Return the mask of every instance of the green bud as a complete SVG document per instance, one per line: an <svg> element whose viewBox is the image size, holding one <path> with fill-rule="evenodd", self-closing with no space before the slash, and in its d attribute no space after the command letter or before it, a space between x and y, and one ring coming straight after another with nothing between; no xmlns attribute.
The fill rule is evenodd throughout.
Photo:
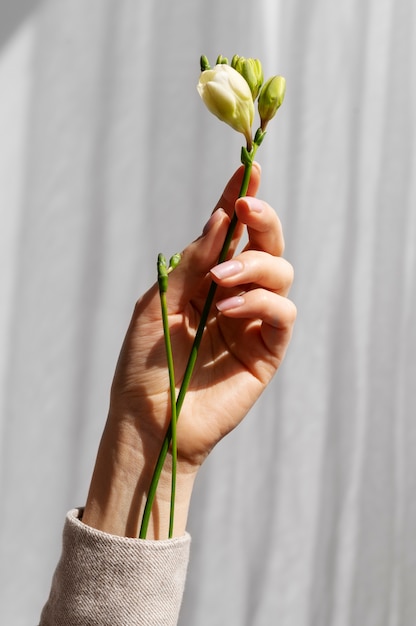
<svg viewBox="0 0 416 626"><path fill-rule="evenodd" d="M166 259L162 253L159 253L157 261L158 281L159 289L160 293L166 293L168 285L168 273L167 268Z"/></svg>
<svg viewBox="0 0 416 626"><path fill-rule="evenodd" d="M266 133L262 128L258 128L255 134L254 141L257 145L258 146L260 146L266 134Z"/></svg>
<svg viewBox="0 0 416 626"><path fill-rule="evenodd" d="M257 98L260 89L263 83L263 72L261 63L258 59L239 57L238 55L234 55L231 62L231 66L239 72L244 77L248 84L252 93L253 101Z"/></svg>
<svg viewBox="0 0 416 626"><path fill-rule="evenodd" d="M261 89L258 101L258 109L261 121L261 128L264 130L269 121L273 118L284 100L286 85L285 77L280 76L274 76L268 79Z"/></svg>
<svg viewBox="0 0 416 626"><path fill-rule="evenodd" d="M176 253L170 258L169 263L169 267L168 272L169 272L177 267L181 259L181 255L180 253Z"/></svg>
<svg viewBox="0 0 416 626"><path fill-rule="evenodd" d="M244 146L242 146L241 151L241 163L246 166L251 166L253 162L253 156L251 152Z"/></svg>
<svg viewBox="0 0 416 626"><path fill-rule="evenodd" d="M225 57L221 55L219 55L216 61L216 64L228 64L228 59Z"/></svg>
<svg viewBox="0 0 416 626"><path fill-rule="evenodd" d="M205 55L202 55L200 58L200 64L201 72L207 70L211 69L208 59Z"/></svg>

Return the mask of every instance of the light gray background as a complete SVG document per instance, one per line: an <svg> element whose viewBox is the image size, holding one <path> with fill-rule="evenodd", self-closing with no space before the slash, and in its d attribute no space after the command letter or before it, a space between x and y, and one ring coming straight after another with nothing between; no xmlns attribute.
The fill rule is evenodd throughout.
<svg viewBox="0 0 416 626"><path fill-rule="evenodd" d="M416 25L413 0L210 0L90 0L20 1L0 4L0 407L1 484L0 623L14 626L36 624L60 550L60 535L66 509L83 503L106 410L113 367L136 298L153 280L157 252L173 253L198 235L227 178L238 164L241 137L207 113L196 92L200 53L261 57L266 72L286 75L287 98L258 155L264 173L261 194L277 209L285 228L288 258L295 267L296 280L292 295L300 311L293 343L282 371L241 427L219 446L202 471L194 497L189 527L194 539L181 626L414 626L416 620L416 357L415 55Z"/></svg>

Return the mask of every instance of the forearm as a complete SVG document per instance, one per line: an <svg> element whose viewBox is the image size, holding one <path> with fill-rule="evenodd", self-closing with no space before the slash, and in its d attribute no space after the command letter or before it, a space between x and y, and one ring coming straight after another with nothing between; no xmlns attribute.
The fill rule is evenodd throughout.
<svg viewBox="0 0 416 626"><path fill-rule="evenodd" d="M83 523L99 530L119 536L132 537L138 536L148 491L161 443L143 439L134 425L120 420L116 421L109 419L105 428L97 456L95 467L83 516ZM147 539L164 539L168 537L170 506L171 480L169 457L162 471L150 519ZM182 536L185 532L195 473L186 469L178 472L175 505L175 518L173 537Z"/></svg>
<svg viewBox="0 0 416 626"><path fill-rule="evenodd" d="M156 443L143 439L129 421L108 419L101 441L85 509L72 511L68 514L64 530L62 554L54 575L50 595L42 613L40 626L64 625L71 626L111 624L115 626L143 625L172 626L176 625L182 599L189 556L190 537L185 530L194 477L193 472L179 473L173 539L167 540L170 508L170 473L168 467L163 470L151 516L146 540L137 539L148 488L159 451Z"/></svg>

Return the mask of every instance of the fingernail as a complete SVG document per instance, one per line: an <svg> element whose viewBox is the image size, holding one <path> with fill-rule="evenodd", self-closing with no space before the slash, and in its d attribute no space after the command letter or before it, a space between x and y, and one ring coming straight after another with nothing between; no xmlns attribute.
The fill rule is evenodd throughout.
<svg viewBox="0 0 416 626"><path fill-rule="evenodd" d="M244 298L241 296L235 296L230 298L222 300L216 303L216 307L220 312L227 311L232 309L236 309L244 304Z"/></svg>
<svg viewBox="0 0 416 626"><path fill-rule="evenodd" d="M211 269L211 272L216 278L221 279L228 278L236 275L242 272L243 268L243 264L239 261L234 259L222 263Z"/></svg>
<svg viewBox="0 0 416 626"><path fill-rule="evenodd" d="M211 229L223 216L225 212L222 208L220 208L217 210L212 214L207 222L204 227L202 233L204 235L208 233Z"/></svg>
<svg viewBox="0 0 416 626"><path fill-rule="evenodd" d="M254 197L248 197L248 196L244 198L247 203L251 212L260 213L264 211L264 202Z"/></svg>

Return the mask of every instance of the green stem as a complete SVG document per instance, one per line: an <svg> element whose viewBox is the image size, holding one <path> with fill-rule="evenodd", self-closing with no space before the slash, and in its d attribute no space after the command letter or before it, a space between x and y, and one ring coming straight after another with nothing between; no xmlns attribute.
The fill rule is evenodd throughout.
<svg viewBox="0 0 416 626"><path fill-rule="evenodd" d="M177 421L175 380L173 360L168 317L166 296L166 292L161 292L160 296L161 300L163 328L164 332L166 354L167 358L169 379L171 414L171 443L172 463L171 486L171 499L169 525L169 538L173 537L174 514L176 487L177 459L177 430L176 425Z"/></svg>
<svg viewBox="0 0 416 626"><path fill-rule="evenodd" d="M173 423L177 421L188 389L193 372L203 334L216 291L217 287L217 283L211 282L192 347L188 360L180 390L176 402L176 416L175 420L172 418L161 447L150 486L140 528L139 538L146 539L149 521L157 487L170 444L173 437L173 431L175 427L172 428ZM244 147L242 150L242 161L245 167L244 168L243 178L238 197L246 196L248 189L254 157L259 145L255 140L249 153ZM223 246L219 255L218 264L223 262L226 258L238 221L235 210L229 225Z"/></svg>
<svg viewBox="0 0 416 626"><path fill-rule="evenodd" d="M168 270L166 266L166 258L161 254L158 255L158 280L162 319L165 347L168 369L170 395L171 417L171 440L172 462L171 487L171 497L169 527L169 538L173 537L174 515L176 488L177 460L177 430L176 425L177 421L175 376L168 315L166 294L168 285Z"/></svg>

